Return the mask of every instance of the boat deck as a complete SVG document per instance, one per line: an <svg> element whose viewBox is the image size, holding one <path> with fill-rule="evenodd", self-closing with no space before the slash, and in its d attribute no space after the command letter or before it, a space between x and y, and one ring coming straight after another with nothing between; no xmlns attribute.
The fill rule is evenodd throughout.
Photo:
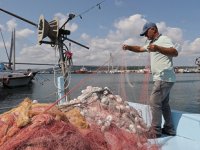
<svg viewBox="0 0 200 150"><path fill-rule="evenodd" d="M178 136L163 136L160 138L158 138L154 140L148 140L152 143L155 143L159 145L161 149L162 150L200 150L200 139L199 141L191 140L193 139L188 139L188 138L177 135Z"/></svg>
<svg viewBox="0 0 200 150"><path fill-rule="evenodd" d="M173 110L172 113L173 122L176 130L177 134L176 136L167 136L163 135L162 137L155 139L149 139L149 142L157 144L160 146L161 150L200 150L200 114L196 114L184 112L176 111ZM131 107L132 106L139 111L147 124L148 125L150 125L151 119L149 106L141 104L135 103L130 103Z"/></svg>

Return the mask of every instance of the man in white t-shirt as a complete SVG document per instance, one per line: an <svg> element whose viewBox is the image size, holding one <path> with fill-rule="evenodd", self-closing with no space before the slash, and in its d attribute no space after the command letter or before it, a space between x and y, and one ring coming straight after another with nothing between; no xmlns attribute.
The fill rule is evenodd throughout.
<svg viewBox="0 0 200 150"><path fill-rule="evenodd" d="M148 22L144 25L142 33L141 32L140 36L146 36L149 41L149 43L143 46L129 45L123 45L123 50L128 50L134 52L149 52L150 54L151 66L151 70L153 77L154 84L150 98L150 102L149 103L151 108L152 116L152 121L151 126L148 132L147 133L147 137L150 138L156 138L161 137L162 133L167 135L174 136L176 135L176 133L173 126L171 115L171 111L169 103L169 99L170 91L176 80L175 73L173 67L173 62L172 58L178 56L178 52L175 47L170 38L166 36L161 35L158 30L156 24L151 22ZM162 118L162 114L164 118L164 124L163 128L161 128Z"/></svg>

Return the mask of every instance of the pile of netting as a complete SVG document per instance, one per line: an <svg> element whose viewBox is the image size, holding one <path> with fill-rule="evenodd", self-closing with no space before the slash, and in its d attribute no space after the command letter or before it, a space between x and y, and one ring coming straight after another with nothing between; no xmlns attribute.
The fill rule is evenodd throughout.
<svg viewBox="0 0 200 150"><path fill-rule="evenodd" d="M149 143L144 133L147 131L147 127L139 113L118 95L113 95L111 91L107 88L93 87L89 86L84 90L83 90L81 95L75 99L70 101L64 105L51 107L53 104L36 103L28 98L27 98L15 108L0 115L0 150L74 150L137 150L158 149L159 146Z"/></svg>

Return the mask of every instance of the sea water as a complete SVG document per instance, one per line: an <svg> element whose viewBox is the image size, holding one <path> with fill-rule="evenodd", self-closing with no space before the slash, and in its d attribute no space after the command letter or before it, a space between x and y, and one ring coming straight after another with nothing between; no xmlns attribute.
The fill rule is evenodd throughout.
<svg viewBox="0 0 200 150"><path fill-rule="evenodd" d="M153 84L151 75L145 74L130 73L126 74L74 74L68 75L68 83L69 91L68 98L73 99L81 95L81 91L85 89L87 86L108 87L115 95L119 95L126 100L133 102L143 103L148 104L148 98L151 92L151 89ZM17 105L25 98L28 97L33 100L36 100L42 103L54 102L58 99L57 92L57 77L52 74L37 74L35 78L31 84L25 87L20 87L9 89L4 88L0 87L0 112L4 112ZM176 75L177 81L173 87L170 94L170 105L172 109L194 113L200 113L200 73L180 73Z"/></svg>

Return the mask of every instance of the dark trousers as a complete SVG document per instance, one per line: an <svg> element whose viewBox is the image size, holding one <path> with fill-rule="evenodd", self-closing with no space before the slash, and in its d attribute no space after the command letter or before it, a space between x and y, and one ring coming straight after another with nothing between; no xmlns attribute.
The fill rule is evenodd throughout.
<svg viewBox="0 0 200 150"><path fill-rule="evenodd" d="M161 133L161 129L162 117L163 114L164 122L164 128L169 128L173 129L172 119L171 115L171 111L169 103L169 99L170 91L172 87L174 84L174 82L156 81L155 80L152 92L150 98L150 105L152 113L152 120L151 127L154 128L157 133Z"/></svg>

